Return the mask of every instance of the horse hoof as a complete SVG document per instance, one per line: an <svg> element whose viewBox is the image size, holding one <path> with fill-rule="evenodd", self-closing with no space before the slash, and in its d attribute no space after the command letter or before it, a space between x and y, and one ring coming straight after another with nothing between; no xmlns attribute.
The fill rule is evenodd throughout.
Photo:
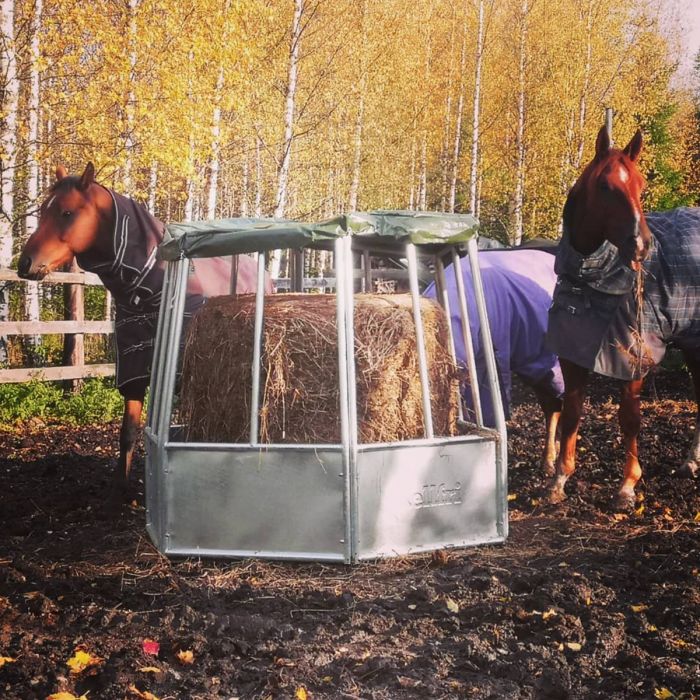
<svg viewBox="0 0 700 700"><path fill-rule="evenodd" d="M553 487L549 492L548 497L548 502L553 505L558 504L566 500L567 496L562 488Z"/></svg>
<svg viewBox="0 0 700 700"><path fill-rule="evenodd" d="M636 503L636 497L634 492L624 491L618 492L617 501L617 507L619 511L628 512L634 510Z"/></svg>

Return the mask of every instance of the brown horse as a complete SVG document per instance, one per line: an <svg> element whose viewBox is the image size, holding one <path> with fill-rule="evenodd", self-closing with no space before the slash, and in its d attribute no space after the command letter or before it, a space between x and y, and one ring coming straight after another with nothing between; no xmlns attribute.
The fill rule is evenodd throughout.
<svg viewBox="0 0 700 700"><path fill-rule="evenodd" d="M612 148L607 130L602 127L597 138L595 156L570 191L564 209L564 232L555 263L558 280L549 316L548 343L559 356L566 387L560 424L561 444L549 501L558 502L565 498L564 485L575 469L575 446L584 403L586 383L591 370L624 380L618 416L626 451L624 479L618 495L618 504L628 510L636 501L634 489L642 474L638 458L637 441L640 425L640 394L645 374L662 359L668 342L680 346L692 375L697 400L700 396L700 300L697 292L700 275L700 209L686 208L644 216L640 199L645 184L636 164L643 144L639 130L623 150ZM688 476L697 475L700 462L700 415L690 453L679 473Z"/></svg>
<svg viewBox="0 0 700 700"><path fill-rule="evenodd" d="M80 177L70 176L61 165L56 169L56 180L41 207L38 228L27 241L18 262L18 275L26 279L40 279L76 258L83 269L94 271L114 296L116 311L115 333L117 348L116 385L126 401L120 436L120 451L116 474L114 494L118 499L126 493L136 441L140 427L143 403L150 376L150 366L164 274L164 263L157 259L157 247L163 236L164 226L140 205L107 189L94 181L95 170L91 162ZM187 311L191 313L210 296L229 293L231 262L221 259L196 260L188 281ZM249 256L240 256L237 275L237 293L254 291L257 274L256 263ZM265 289L272 292L269 278Z"/></svg>

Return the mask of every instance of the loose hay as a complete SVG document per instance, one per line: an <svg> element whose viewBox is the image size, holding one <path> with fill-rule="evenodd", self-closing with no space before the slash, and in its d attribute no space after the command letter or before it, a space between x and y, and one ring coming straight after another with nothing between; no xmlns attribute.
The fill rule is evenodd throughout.
<svg viewBox="0 0 700 700"><path fill-rule="evenodd" d="M261 382L260 425L259 434L261 443L339 443L340 431L335 295L284 294L266 297ZM215 297L193 317L188 329L183 364L180 412L188 440L210 442L248 442L249 432L255 296ZM355 344L359 441L367 443L424 437L422 399L410 295L377 296L368 294L355 296ZM448 352L447 320L441 308L429 299L420 300L426 340L435 435L457 434L457 371Z"/></svg>

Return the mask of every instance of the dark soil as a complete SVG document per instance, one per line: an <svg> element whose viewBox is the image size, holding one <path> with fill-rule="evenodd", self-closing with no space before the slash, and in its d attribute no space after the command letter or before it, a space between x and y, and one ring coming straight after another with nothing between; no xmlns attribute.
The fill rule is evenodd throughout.
<svg viewBox="0 0 700 700"><path fill-rule="evenodd" d="M637 514L617 514L613 504L621 473L622 450L616 423L617 386L601 380L594 385L579 445L579 470L569 483L569 500L560 506L545 505L538 456L544 428L530 396L520 389L510 426L510 536L506 544L404 558L353 567L244 561L168 561L153 548L146 534L142 495L114 518L103 509L117 446L118 425L79 428L37 425L0 433L1 510L0 515L0 658L0 697L41 700L61 690L90 698L429 698L690 698L700 696L700 485L668 473L683 460L691 440L695 409L686 375L680 372L659 374L646 393L641 451L645 472ZM72 673L66 662L81 648L101 660L81 673ZM144 653L146 638L160 643L158 655ZM192 664L177 658L181 651L192 651ZM138 459L136 478L142 478L143 458Z"/></svg>

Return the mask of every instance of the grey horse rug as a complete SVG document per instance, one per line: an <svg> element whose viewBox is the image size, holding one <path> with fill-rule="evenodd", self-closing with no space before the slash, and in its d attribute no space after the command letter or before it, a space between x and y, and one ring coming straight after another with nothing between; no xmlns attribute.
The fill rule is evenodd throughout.
<svg viewBox="0 0 700 700"><path fill-rule="evenodd" d="M115 219L111 251L107 252L94 249L75 256L82 269L98 274L104 285L113 295L116 312L115 328L116 346L116 386L121 389L131 382L149 378L165 269L165 263L157 258L157 249L163 237L165 226L137 202L110 191L114 203ZM204 303L204 296L189 293L186 302L185 317L189 316Z"/></svg>
<svg viewBox="0 0 700 700"><path fill-rule="evenodd" d="M621 261L616 247L607 241L589 256L583 256L573 249L565 230L556 254L555 269L558 277L549 314L547 345L560 357L604 375L625 380L641 377L662 360L669 342L700 358L700 208L679 208L674 210L646 215L646 221L653 235L651 251L643 265L642 280L642 307L638 305L637 274Z"/></svg>

